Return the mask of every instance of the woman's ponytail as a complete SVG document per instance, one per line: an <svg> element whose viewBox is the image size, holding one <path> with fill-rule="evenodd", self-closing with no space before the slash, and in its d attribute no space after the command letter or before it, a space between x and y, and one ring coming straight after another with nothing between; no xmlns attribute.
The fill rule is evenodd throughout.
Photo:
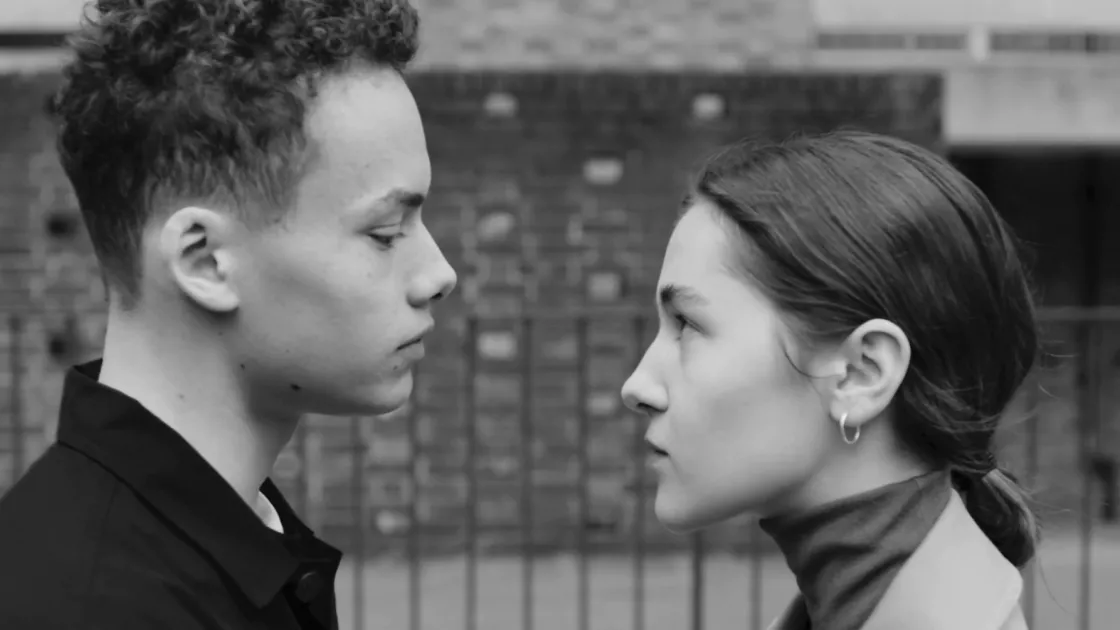
<svg viewBox="0 0 1120 630"><path fill-rule="evenodd" d="M1021 487L1013 475L996 467L982 476L958 475L959 483L967 509L977 524L1006 559L1021 570L1034 558L1040 535L1037 520L1030 506L1028 493Z"/></svg>

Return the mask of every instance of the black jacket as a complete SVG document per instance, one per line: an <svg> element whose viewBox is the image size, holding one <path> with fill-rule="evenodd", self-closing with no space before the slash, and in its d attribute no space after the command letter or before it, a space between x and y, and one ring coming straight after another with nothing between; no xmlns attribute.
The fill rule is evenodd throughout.
<svg viewBox="0 0 1120 630"><path fill-rule="evenodd" d="M98 383L99 361L74 368L67 376L61 407L57 441L0 500L0 628L7 630L212 630L266 629L286 630L338 628L333 585L341 553L317 538L299 519L270 480L260 488L280 515L285 534L273 531L179 435L130 398Z"/></svg>

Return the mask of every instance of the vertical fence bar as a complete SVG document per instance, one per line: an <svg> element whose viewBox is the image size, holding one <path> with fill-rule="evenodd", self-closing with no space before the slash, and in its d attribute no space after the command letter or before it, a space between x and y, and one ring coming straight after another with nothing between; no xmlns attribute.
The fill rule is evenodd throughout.
<svg viewBox="0 0 1120 630"><path fill-rule="evenodd" d="M467 382L464 392L464 405L466 412L466 448L467 470L465 544L466 548L465 605L464 630L476 630L478 617L477 558L477 508L478 496L476 463L477 449L477 411L476 388L478 322L474 315L467 317L466 336L464 350L465 373Z"/></svg>
<svg viewBox="0 0 1120 630"><path fill-rule="evenodd" d="M1081 563L1079 614L1081 630L1090 630L1091 584L1091 559L1093 527L1091 461L1099 424L1100 412L1099 336L1100 323L1091 317L1082 317L1079 326L1079 391L1080 463L1082 468ZM1081 164L1081 169L1084 179L1081 231L1082 275L1081 299L1083 306L1091 308L1100 306L1104 222L1106 207L1109 203L1099 189L1106 176L1101 155L1094 151L1086 154Z"/></svg>
<svg viewBox="0 0 1120 630"><path fill-rule="evenodd" d="M522 593L522 629L533 630L534 563L533 508L533 444L534 436L533 432L532 395L533 391L532 340L532 320L528 317L523 317L521 324L521 354L522 358L521 381L522 385L521 398L522 407L521 420L521 517Z"/></svg>
<svg viewBox="0 0 1120 630"><path fill-rule="evenodd" d="M589 323L587 317L581 316L576 320L577 363L578 445L578 481L579 487L578 508L579 520L576 530L576 540L578 563L577 590L578 630L590 630L590 597L587 534L586 530L589 517L589 428L588 405L589 386L588 377L589 370L588 331Z"/></svg>
<svg viewBox="0 0 1120 630"><path fill-rule="evenodd" d="M1025 482L1028 488L1032 489L1036 486L1038 473L1039 460L1039 401L1041 386L1036 372L1027 388L1028 405L1027 429ZM1036 557L1024 578L1024 592L1023 611L1028 627L1033 627L1036 610L1036 603L1037 573L1040 562Z"/></svg>
<svg viewBox="0 0 1120 630"><path fill-rule="evenodd" d="M300 468L296 479L298 508L301 516L305 522L312 523L310 512L309 484L308 479L309 474L307 440L307 423L305 419L298 423L295 434L295 448L299 456Z"/></svg>
<svg viewBox="0 0 1120 630"><path fill-rule="evenodd" d="M408 529L407 552L409 567L409 630L419 630L421 626L421 578L420 529L417 505L420 494L417 470L420 443L417 423L418 419L417 404L419 397L414 395L409 409L407 421L407 432L410 448L410 456L408 476L411 495L407 507ZM422 378L418 370L415 375L415 379ZM418 389L414 380L414 392Z"/></svg>
<svg viewBox="0 0 1120 630"><path fill-rule="evenodd" d="M361 418L350 417L350 425L352 476L352 493L353 509L356 513L355 528L355 540L356 552L353 564L354 582L354 630L364 630L364 591L365 538L367 522L365 511L365 498L363 478L364 442L361 431Z"/></svg>
<svg viewBox="0 0 1120 630"><path fill-rule="evenodd" d="M645 431L645 420L641 413L633 413L634 422L633 461L635 472L635 499L632 565L633 605L633 630L645 630L645 557L646 553L645 534L646 495L645 474L645 462L647 451L644 435ZM633 321L635 352L635 366L639 363L644 353L646 318L637 315Z"/></svg>
<svg viewBox="0 0 1120 630"><path fill-rule="evenodd" d="M760 540L762 533L756 524L752 523L751 528L751 547L750 552L751 558L750 562L751 568L750 606L751 626L751 630L762 630L764 621L762 609L763 587L763 565L762 548Z"/></svg>
<svg viewBox="0 0 1120 630"><path fill-rule="evenodd" d="M23 377L22 354L22 320L19 315L12 315L9 320L10 346L9 354L11 381L10 402L11 421L12 467L11 484L15 483L23 473L24 467L24 435L22 397Z"/></svg>
<svg viewBox="0 0 1120 630"><path fill-rule="evenodd" d="M1079 444L1079 455L1082 479L1081 490L1079 603L1079 629L1090 630L1092 540L1093 532L1093 518L1091 459L1093 444L1092 434L1099 411L1099 390L1096 377L1096 336L1092 322L1082 322L1078 327L1082 330L1079 357Z"/></svg>
<svg viewBox="0 0 1120 630"><path fill-rule="evenodd" d="M704 555L705 539L702 531L698 531L691 536L691 603L691 630L704 630Z"/></svg>

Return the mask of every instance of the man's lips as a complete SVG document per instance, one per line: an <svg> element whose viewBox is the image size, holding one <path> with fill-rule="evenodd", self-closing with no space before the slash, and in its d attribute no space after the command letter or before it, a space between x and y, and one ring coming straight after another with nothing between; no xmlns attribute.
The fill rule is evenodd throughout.
<svg viewBox="0 0 1120 630"><path fill-rule="evenodd" d="M647 438L645 441L648 449L650 453L656 456L663 457L667 457L668 455L667 451L659 447L654 443Z"/></svg>
<svg viewBox="0 0 1120 630"><path fill-rule="evenodd" d="M400 345L397 349L403 349L413 345L421 343L426 335L433 329L429 326L416 335L410 338Z"/></svg>

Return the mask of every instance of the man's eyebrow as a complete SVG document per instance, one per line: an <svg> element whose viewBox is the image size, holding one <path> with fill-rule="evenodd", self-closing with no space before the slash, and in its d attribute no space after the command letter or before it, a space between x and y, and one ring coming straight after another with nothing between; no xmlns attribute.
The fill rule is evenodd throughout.
<svg viewBox="0 0 1120 630"><path fill-rule="evenodd" d="M393 189L379 200L382 203L390 203L402 206L411 209L418 209L423 206L426 200L426 195L419 192L402 189Z"/></svg>
<svg viewBox="0 0 1120 630"><path fill-rule="evenodd" d="M384 194L373 198L368 196L354 204L354 211L362 216L378 216L387 212L403 209L407 212L413 212L420 209L426 201L426 195L420 192L399 188L395 188Z"/></svg>
<svg viewBox="0 0 1120 630"><path fill-rule="evenodd" d="M668 310L679 310L683 306L691 306L696 307L708 304L707 299L702 296L695 290L686 286L671 284L665 284L659 290L658 295L659 301L662 307Z"/></svg>

